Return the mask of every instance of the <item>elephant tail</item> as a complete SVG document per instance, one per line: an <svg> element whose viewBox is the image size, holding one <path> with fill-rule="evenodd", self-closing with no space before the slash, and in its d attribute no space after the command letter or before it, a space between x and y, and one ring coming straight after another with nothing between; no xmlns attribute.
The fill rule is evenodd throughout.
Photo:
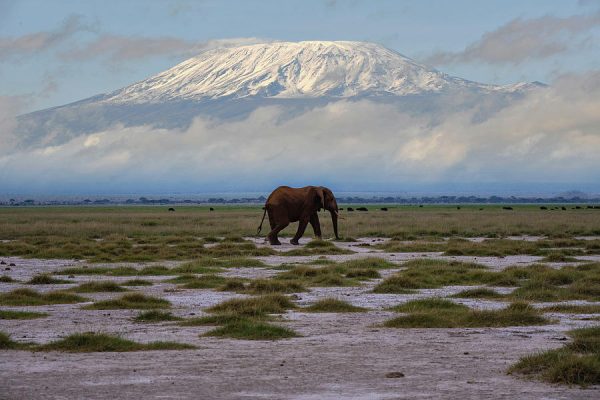
<svg viewBox="0 0 600 400"><path fill-rule="evenodd" d="M257 232L257 236L259 235L262 229L262 226L267 212L267 208L265 207L263 207L264 211L261 222L258 228Z"/></svg>

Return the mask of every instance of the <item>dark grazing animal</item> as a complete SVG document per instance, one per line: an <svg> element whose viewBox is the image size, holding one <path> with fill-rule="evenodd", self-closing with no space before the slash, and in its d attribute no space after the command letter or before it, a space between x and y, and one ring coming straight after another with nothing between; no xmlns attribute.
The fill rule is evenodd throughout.
<svg viewBox="0 0 600 400"><path fill-rule="evenodd" d="M367 211L369 210L365 207L359 207L355 210L360 211L364 211L362 212Z"/></svg>
<svg viewBox="0 0 600 400"><path fill-rule="evenodd" d="M308 223L310 223L316 237L321 238L321 231L318 213L319 209L324 209L330 212L335 236L338 240L338 207L336 199L332 191L326 187L318 186L310 186L299 188L293 188L286 186L280 186L272 192L266 201L265 206L265 210L257 234L260 233L264 219L267 213L271 229L267 237L271 245L280 245L277 234L292 222L300 221L296 235L291 239L290 243L294 245L299 245L299 240L303 235Z"/></svg>

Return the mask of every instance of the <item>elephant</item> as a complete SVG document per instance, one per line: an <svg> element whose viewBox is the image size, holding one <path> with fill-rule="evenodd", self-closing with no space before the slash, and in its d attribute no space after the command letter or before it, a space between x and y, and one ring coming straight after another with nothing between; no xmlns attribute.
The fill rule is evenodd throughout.
<svg viewBox="0 0 600 400"><path fill-rule="evenodd" d="M321 238L321 230L318 216L318 212L322 209L328 210L331 215L335 237L339 240L338 231L338 207L336 199L332 191L326 187L318 186L308 186L300 188L293 188L286 186L280 186L273 191L268 198L265 203L263 216L257 234L260 234L266 213L268 216L271 229L267 237L271 245L280 245L277 234L292 222L300 221L296 235L291 239L290 243L294 245L299 245L298 241L304 233L308 223L310 223L314 231L316 237Z"/></svg>

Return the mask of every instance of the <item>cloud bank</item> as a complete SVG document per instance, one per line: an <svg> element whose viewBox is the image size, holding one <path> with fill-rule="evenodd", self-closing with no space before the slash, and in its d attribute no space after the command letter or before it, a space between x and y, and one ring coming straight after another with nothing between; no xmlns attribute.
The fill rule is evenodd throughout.
<svg viewBox="0 0 600 400"><path fill-rule="evenodd" d="M42 51L47 51L59 46L79 33L85 31L89 32L93 31L92 27L84 22L82 17L78 15L71 15L65 19L63 23L53 31L42 31L15 37L0 37L0 61L6 61L11 59L35 55Z"/></svg>
<svg viewBox="0 0 600 400"><path fill-rule="evenodd" d="M566 17L545 16L532 19L525 19L517 18L494 30L483 35L480 39L469 45L464 50L457 52L439 52L428 58L426 62L436 65L445 65L455 63L483 62L491 64L518 64L528 60L548 58L555 55L582 48L589 43L589 37L584 36L592 29L600 26L600 11L593 14L585 14Z"/></svg>
<svg viewBox="0 0 600 400"><path fill-rule="evenodd" d="M69 61L88 61L94 59L100 59L113 64L121 64L133 61L137 61L153 57L165 56L179 58L191 57L211 48L239 46L257 43L266 41L256 38L237 38L201 41L190 41L172 37L136 37L107 34L102 34L86 44L72 49L61 54L62 59Z"/></svg>
<svg viewBox="0 0 600 400"><path fill-rule="evenodd" d="M600 177L600 112L600 70L583 74L562 76L549 88L538 90L485 120L476 123L477 108L452 114L440 122L433 120L433 116L411 116L396 107L366 100L335 102L290 118L284 118L284 109L274 106L259 108L244 120L228 122L199 118L186 130L157 129L145 126L121 127L78 137L57 146L37 146L19 150L5 146L0 151L0 187L16 192L20 188L54 191L77 188L87 191L162 191L184 190L189 192L228 189L248 190L282 184L324 183L359 190L365 185L376 186L383 190L397 190L409 182L597 182Z"/></svg>

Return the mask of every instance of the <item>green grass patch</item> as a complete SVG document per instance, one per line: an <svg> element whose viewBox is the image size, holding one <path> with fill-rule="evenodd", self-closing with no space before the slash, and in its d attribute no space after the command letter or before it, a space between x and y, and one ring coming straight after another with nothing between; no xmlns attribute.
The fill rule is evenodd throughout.
<svg viewBox="0 0 600 400"><path fill-rule="evenodd" d="M159 350L175 350L192 349L196 347L192 345L172 342L161 342L139 343L116 336L100 333L87 332L73 334L63 339L43 345L35 346L34 350L41 351L53 351L72 352L76 353L81 352L125 352L136 351Z"/></svg>
<svg viewBox="0 0 600 400"><path fill-rule="evenodd" d="M551 252L540 261L543 262L576 262L581 261L562 252Z"/></svg>
<svg viewBox="0 0 600 400"><path fill-rule="evenodd" d="M229 338L251 340L275 340L295 337L299 336L294 331L288 328L263 322L250 319L240 319L236 321L228 323L223 326L214 329L202 335L203 336L225 337Z"/></svg>
<svg viewBox="0 0 600 400"><path fill-rule="evenodd" d="M593 314L600 313L600 304L560 304L556 305L542 308L542 312L570 313L581 314Z"/></svg>
<svg viewBox="0 0 600 400"><path fill-rule="evenodd" d="M14 279L7 275L4 275L0 276L0 282L3 283L10 283L17 282Z"/></svg>
<svg viewBox="0 0 600 400"><path fill-rule="evenodd" d="M343 249L337 246L332 242L321 240L313 240L302 247L280 253L281 255L290 256L303 256L318 255L322 254L326 255L341 254L351 254L355 252L345 249Z"/></svg>
<svg viewBox="0 0 600 400"><path fill-rule="evenodd" d="M137 293L132 293L130 294L126 294L119 298L101 301L96 302L90 305L84 307L84 309L91 310L127 309L164 309L170 307L170 302L166 300Z"/></svg>
<svg viewBox="0 0 600 400"><path fill-rule="evenodd" d="M337 313L358 312L363 312L367 310L362 307L355 306L347 302L333 298L326 298L318 301L310 306L303 309L303 310L313 312Z"/></svg>
<svg viewBox="0 0 600 400"><path fill-rule="evenodd" d="M295 306L287 297L280 294L269 294L260 296L247 298L231 299L206 309L209 313L235 315L249 317L260 317L269 314L285 313L287 309L295 308Z"/></svg>
<svg viewBox="0 0 600 400"><path fill-rule="evenodd" d="M300 283L296 281L265 279L258 279L248 282L250 283L241 289L236 291L240 293L257 294L284 293L297 293L306 291L306 288Z"/></svg>
<svg viewBox="0 0 600 400"><path fill-rule="evenodd" d="M453 285L463 285L478 284L490 279L492 273L484 266L472 263L450 262L442 260L424 259L410 261L404 264L405 269L386 279L374 288L373 293L406 293L406 289L431 288L436 288Z"/></svg>
<svg viewBox="0 0 600 400"><path fill-rule="evenodd" d="M33 312L23 311L0 310L0 320L4 319L9 320L23 320L41 318L49 315L46 313Z"/></svg>
<svg viewBox="0 0 600 400"><path fill-rule="evenodd" d="M372 279L379 278L381 277L380 273L376 270L372 269L352 269L354 270L350 270L346 275L345 274L346 278L356 278L361 280L366 279Z"/></svg>
<svg viewBox="0 0 600 400"><path fill-rule="evenodd" d="M123 286L152 286L153 284L151 281L139 279L131 279L133 280L128 280L122 283Z"/></svg>
<svg viewBox="0 0 600 400"><path fill-rule="evenodd" d="M89 282L82 283L76 287L69 289L72 291L79 293L109 292L122 292L127 290L122 287L115 282L111 281L91 281Z"/></svg>
<svg viewBox="0 0 600 400"><path fill-rule="evenodd" d="M337 265L345 268L349 270L356 269L383 269L398 268L399 265L388 261L384 259L375 257L368 257L359 259L345 261L337 264Z"/></svg>
<svg viewBox="0 0 600 400"><path fill-rule="evenodd" d="M457 298L470 298L493 299L502 299L507 297L491 289L487 288L476 288L464 290L450 297Z"/></svg>
<svg viewBox="0 0 600 400"><path fill-rule="evenodd" d="M66 280L58 279L49 274L45 273L42 274L38 274L32 277L27 283L28 284L39 285L52 284L73 283Z"/></svg>
<svg viewBox="0 0 600 400"><path fill-rule="evenodd" d="M71 293L58 291L45 293L39 293L30 289L22 288L20 289L16 289L10 292L0 294L0 305L11 306L31 306L57 304L65 304L78 303L88 301L86 298Z"/></svg>
<svg viewBox="0 0 600 400"><path fill-rule="evenodd" d="M503 309L497 310L473 310L461 305L452 305L442 300L435 300L440 304L423 303L419 304L410 302L404 305L399 306L396 310L409 313L407 315L396 317L385 322L383 326L393 328L449 328L490 327L521 326L541 325L551 323L551 321L545 318L539 311L525 303L514 303Z"/></svg>
<svg viewBox="0 0 600 400"><path fill-rule="evenodd" d="M232 292L243 293L246 289L246 280L239 278L230 278L222 285L217 288L217 290L222 291L227 291Z"/></svg>
<svg viewBox="0 0 600 400"><path fill-rule="evenodd" d="M239 314L214 314L200 317L190 318L184 320L179 323L180 326L210 326L225 325L235 323L237 323L241 320L245 320L249 319L248 317L237 315ZM272 318L266 315L260 315L256 316L252 316L252 320L259 321L268 321L272 319Z"/></svg>
<svg viewBox="0 0 600 400"><path fill-rule="evenodd" d="M0 331L0 350L19 350L26 349L30 347L30 344L26 344L13 341L8 334L5 333Z"/></svg>
<svg viewBox="0 0 600 400"><path fill-rule="evenodd" d="M428 298L424 299L412 300L390 308L392 310L397 312L410 313L429 311L466 311L470 309L467 306L453 302L449 300L441 298L437 298Z"/></svg>
<svg viewBox="0 0 600 400"><path fill-rule="evenodd" d="M209 289L216 288L224 284L230 279L228 278L216 275L208 275L196 276L184 275L170 281L177 284L176 280L179 280L181 283L179 287L189 289Z"/></svg>
<svg viewBox="0 0 600 400"><path fill-rule="evenodd" d="M283 272L272 278L273 280L294 281L302 285L315 287L352 286L360 285L360 280L366 279L364 277L356 278L350 278L345 275L348 271L347 267L337 264L333 264L322 267L312 267L303 265L294 267L293 269Z"/></svg>
<svg viewBox="0 0 600 400"><path fill-rule="evenodd" d="M509 368L508 373L518 374L535 378L552 383L571 385L587 386L600 384L600 326L573 330L567 333L573 338L573 341L560 349L551 350L523 357L515 364Z"/></svg>
<svg viewBox="0 0 600 400"><path fill-rule="evenodd" d="M111 268L105 267L95 267L84 266L80 267L74 267L65 269L55 272L55 274L62 275L95 275L118 276L148 276L155 275L157 276L174 274L177 273L168 268L163 266L150 266L139 269L128 266L123 266Z"/></svg>
<svg viewBox="0 0 600 400"><path fill-rule="evenodd" d="M147 323L169 321L179 321L183 319L183 318L175 316L170 313L156 310L149 310L151 311L146 311L139 314L132 320L135 322L140 322Z"/></svg>

